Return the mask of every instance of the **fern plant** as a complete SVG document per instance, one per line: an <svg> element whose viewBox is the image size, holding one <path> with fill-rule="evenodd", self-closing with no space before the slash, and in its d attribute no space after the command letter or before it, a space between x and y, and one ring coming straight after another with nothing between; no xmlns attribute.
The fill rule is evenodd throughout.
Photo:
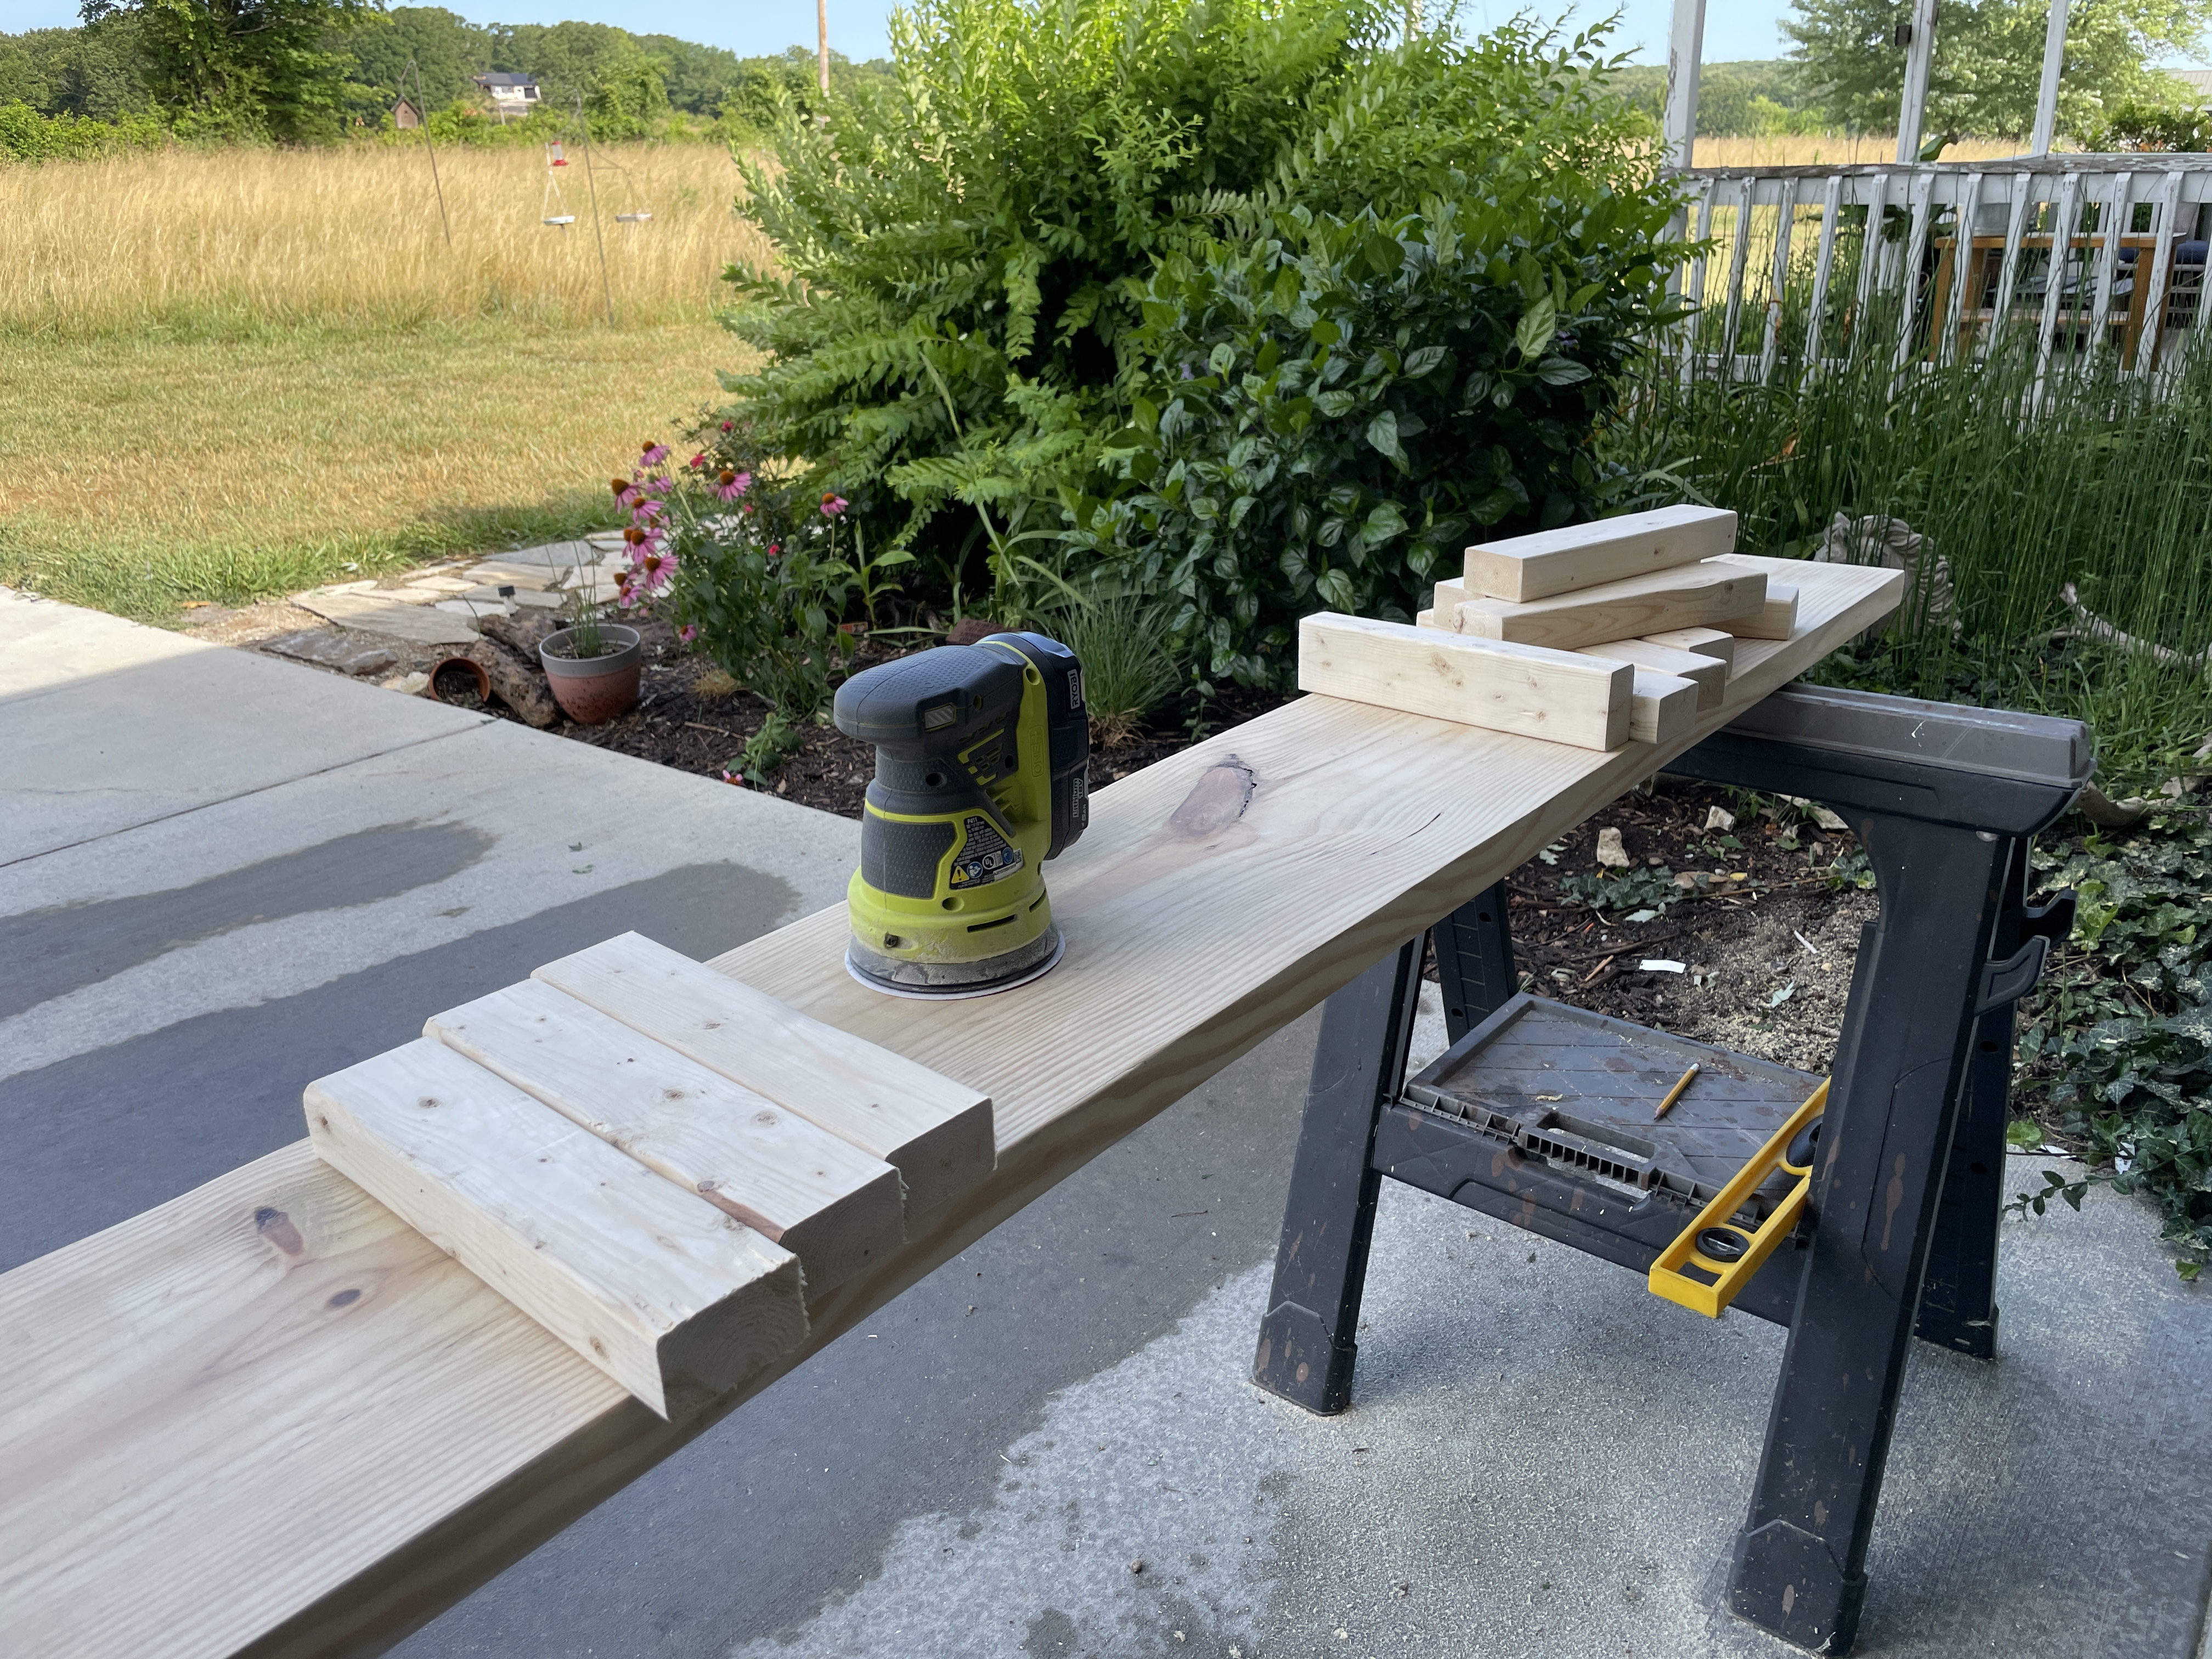
<svg viewBox="0 0 2212 1659"><path fill-rule="evenodd" d="M1104 437L1122 425L1145 283L1160 261L1266 234L1275 213L1294 207L1348 217L1371 207L1387 221L1481 173L1525 184L1561 170L1650 179L1639 118L1611 93L1591 45L1511 27L1469 45L1446 30L1401 42L1397 9L1365 0L921 0L892 17L895 76L832 99L826 120L786 109L768 160L746 165L741 210L775 248L775 269L730 271L741 301L729 324L763 358L757 371L725 378L776 454L805 469L804 483L870 502L872 544L911 545L943 588L959 583L979 550L989 561L999 609L1021 608L1006 586L1040 560L1064 556L1058 507L1092 475Z"/></svg>

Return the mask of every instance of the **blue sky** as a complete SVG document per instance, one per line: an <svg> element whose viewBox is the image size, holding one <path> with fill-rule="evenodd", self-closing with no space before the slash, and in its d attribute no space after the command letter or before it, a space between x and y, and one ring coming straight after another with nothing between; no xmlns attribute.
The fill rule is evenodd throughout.
<svg viewBox="0 0 2212 1659"><path fill-rule="evenodd" d="M442 0L472 21L550 22L570 19L610 22L641 32L665 33L751 55L778 52L793 44L813 45L816 9L810 0L664 0L642 9L631 0L501 0L488 6L473 0ZM1787 10L1786 0L1709 0L1705 58L1709 61L1778 56L1782 49L1776 21ZM888 55L886 21L891 0L830 0L832 46L857 59ZM1641 61L1662 62L1671 0L1627 0L1619 40ZM77 21L76 0L0 0L0 33L71 24ZM1519 8L1510 0L1466 0L1466 16L1477 27L1510 18ZM1583 5L1576 13L1582 21L1605 15L1602 6Z"/></svg>

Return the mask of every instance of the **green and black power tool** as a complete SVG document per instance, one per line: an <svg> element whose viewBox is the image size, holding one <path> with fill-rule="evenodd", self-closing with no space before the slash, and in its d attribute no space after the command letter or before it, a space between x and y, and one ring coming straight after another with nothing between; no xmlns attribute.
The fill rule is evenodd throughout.
<svg viewBox="0 0 2212 1659"><path fill-rule="evenodd" d="M893 994L942 999L988 995L1036 979L1058 963L1064 945L1054 921L1040 866L1079 840L1088 823L1089 726L1079 659L1066 646L1035 633L994 634L975 645L939 647L859 673L836 691L833 717L841 732L876 746L877 772L866 792L859 868L850 881L848 969L861 983Z"/></svg>

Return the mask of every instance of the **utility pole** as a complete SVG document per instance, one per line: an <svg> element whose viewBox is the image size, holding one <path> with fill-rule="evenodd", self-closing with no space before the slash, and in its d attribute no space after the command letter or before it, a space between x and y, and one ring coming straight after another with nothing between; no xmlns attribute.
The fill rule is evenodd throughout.
<svg viewBox="0 0 2212 1659"><path fill-rule="evenodd" d="M830 50L828 36L827 0L817 0L818 65L819 83L822 93L826 95L830 87Z"/></svg>

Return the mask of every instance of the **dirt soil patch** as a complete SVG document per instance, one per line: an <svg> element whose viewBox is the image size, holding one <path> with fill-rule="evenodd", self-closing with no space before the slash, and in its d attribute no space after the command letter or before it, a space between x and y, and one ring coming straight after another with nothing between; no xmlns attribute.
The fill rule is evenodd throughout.
<svg viewBox="0 0 2212 1659"><path fill-rule="evenodd" d="M1510 926L1523 987L1542 995L1820 1074L1832 1063L1861 927L1876 915L1875 896L1830 870L1858 863L1849 831L1818 827L1806 808L1664 775L1650 790L1637 789L1600 811L1510 877ZM1645 895L1662 885L1656 872L1705 879L1686 889L1669 882L1678 898L1594 906L1562 892L1565 882L1597 872L1600 836L1616 829L1633 870L1652 872L1627 890ZM1715 809L1735 818L1733 829L1709 828ZM1621 872L1607 881L1627 886Z"/></svg>

